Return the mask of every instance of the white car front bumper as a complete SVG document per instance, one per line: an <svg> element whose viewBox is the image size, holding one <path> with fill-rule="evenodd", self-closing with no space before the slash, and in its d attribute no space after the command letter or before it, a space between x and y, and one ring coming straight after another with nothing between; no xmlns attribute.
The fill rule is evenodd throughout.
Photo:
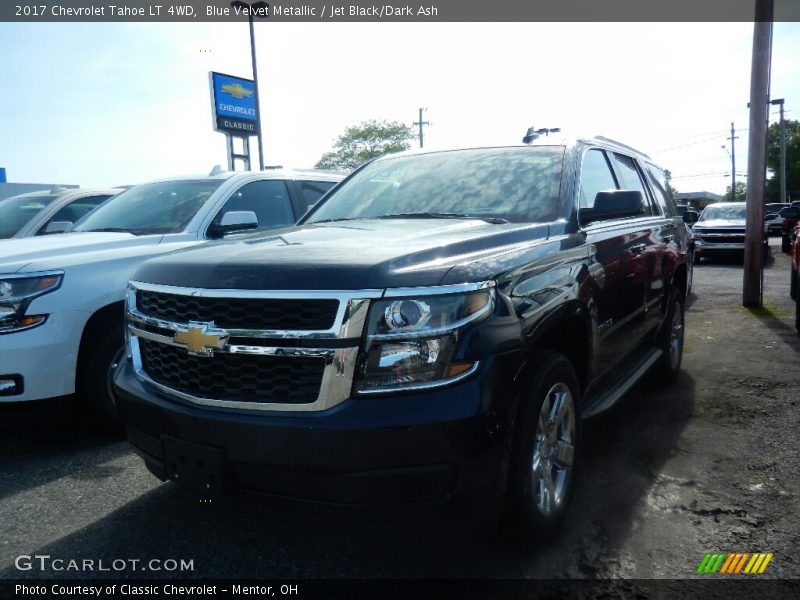
<svg viewBox="0 0 800 600"><path fill-rule="evenodd" d="M75 377L81 330L86 320L86 314L79 312L50 314L44 324L28 330L0 335L0 382L8 381L21 382L22 391L17 387L3 391L0 386L0 403L10 403L45 399L72 394L75 390Z"/></svg>

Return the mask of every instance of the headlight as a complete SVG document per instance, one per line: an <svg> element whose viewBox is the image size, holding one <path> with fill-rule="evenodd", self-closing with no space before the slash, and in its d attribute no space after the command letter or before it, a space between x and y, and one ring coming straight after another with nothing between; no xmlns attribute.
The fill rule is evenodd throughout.
<svg viewBox="0 0 800 600"><path fill-rule="evenodd" d="M416 387L427 387L446 384L472 370L477 364L473 361L453 362L460 334L470 325L490 315L494 309L495 289L486 283L484 289L438 295L420 295L379 300L372 303L367 323L365 347L355 389L358 393L372 393L384 391L400 391Z"/></svg>
<svg viewBox="0 0 800 600"><path fill-rule="evenodd" d="M47 315L29 315L25 313L31 301L37 297L55 290L60 286L63 278L63 272L48 272L44 273L11 275L0 275L0 334L9 333L31 328L41 324L46 320Z"/></svg>

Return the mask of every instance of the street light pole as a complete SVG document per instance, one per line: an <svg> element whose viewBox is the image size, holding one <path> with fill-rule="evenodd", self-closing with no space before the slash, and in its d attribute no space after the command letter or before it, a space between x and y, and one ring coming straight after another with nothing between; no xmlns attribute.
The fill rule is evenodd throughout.
<svg viewBox="0 0 800 600"><path fill-rule="evenodd" d="M254 92L256 108L258 113L257 128L257 138L259 158L259 170L264 171L264 160L260 105L259 98L259 89L257 73L257 67L254 32L254 15L264 19L268 16L269 4L265 2L260 1L249 4L241 0L234 0L230 5L235 8L237 7L243 10L247 10L249 25L251 56L252 73L254 85Z"/></svg>
<svg viewBox="0 0 800 600"><path fill-rule="evenodd" d="M785 131L784 108L784 98L771 100L770 104L775 105L779 105L780 109L780 179L781 183L780 192L780 202L785 204L787 201L786 165L786 152Z"/></svg>

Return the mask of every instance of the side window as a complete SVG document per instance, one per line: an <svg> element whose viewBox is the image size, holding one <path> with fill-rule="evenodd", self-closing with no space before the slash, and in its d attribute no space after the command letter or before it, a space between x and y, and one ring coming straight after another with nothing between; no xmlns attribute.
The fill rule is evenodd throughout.
<svg viewBox="0 0 800 600"><path fill-rule="evenodd" d="M228 199L223 207L215 217L212 223L219 223L224 213L234 211L251 211L255 213L258 220L258 230L262 230L291 225L296 222L287 188L283 180L264 180L249 183L240 188Z"/></svg>
<svg viewBox="0 0 800 600"><path fill-rule="evenodd" d="M653 194L662 211L666 215L673 216L677 214L675 210L673 210L674 200L671 196L668 189L666 177L663 171L653 165L645 164L644 167L648 177Z"/></svg>
<svg viewBox="0 0 800 600"><path fill-rule="evenodd" d="M327 191L334 186L336 182L310 181L300 181L299 183L307 208L313 207Z"/></svg>
<svg viewBox="0 0 800 600"><path fill-rule="evenodd" d="M649 215L654 214L648 198L648 193L633 159L624 155L614 153L615 162L620 181L621 189L642 191L643 201L641 207L641 215Z"/></svg>
<svg viewBox="0 0 800 600"><path fill-rule="evenodd" d="M595 197L598 192L618 189L616 183L605 154L602 150L593 149L586 152L584 156L580 174L581 180L579 196L579 208L593 208Z"/></svg>
<svg viewBox="0 0 800 600"><path fill-rule="evenodd" d="M67 222L76 223L100 204L112 196L110 195L100 195L96 196L89 196L79 198L62 207L38 230L37 235L43 234L48 226L51 222Z"/></svg>

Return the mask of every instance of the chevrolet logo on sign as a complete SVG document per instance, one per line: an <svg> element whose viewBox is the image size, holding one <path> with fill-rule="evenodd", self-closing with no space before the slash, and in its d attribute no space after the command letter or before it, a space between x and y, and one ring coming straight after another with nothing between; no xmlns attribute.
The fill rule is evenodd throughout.
<svg viewBox="0 0 800 600"><path fill-rule="evenodd" d="M226 84L221 86L221 91L230 95L237 99L248 98L253 95L253 91L247 89L240 84L236 83L237 84Z"/></svg>
<svg viewBox="0 0 800 600"><path fill-rule="evenodd" d="M215 349L223 349L230 335L224 330L215 328L214 321L210 322L189 322L188 326L180 328L175 334L173 339L175 343L186 348L190 355L206 357L212 357Z"/></svg>

